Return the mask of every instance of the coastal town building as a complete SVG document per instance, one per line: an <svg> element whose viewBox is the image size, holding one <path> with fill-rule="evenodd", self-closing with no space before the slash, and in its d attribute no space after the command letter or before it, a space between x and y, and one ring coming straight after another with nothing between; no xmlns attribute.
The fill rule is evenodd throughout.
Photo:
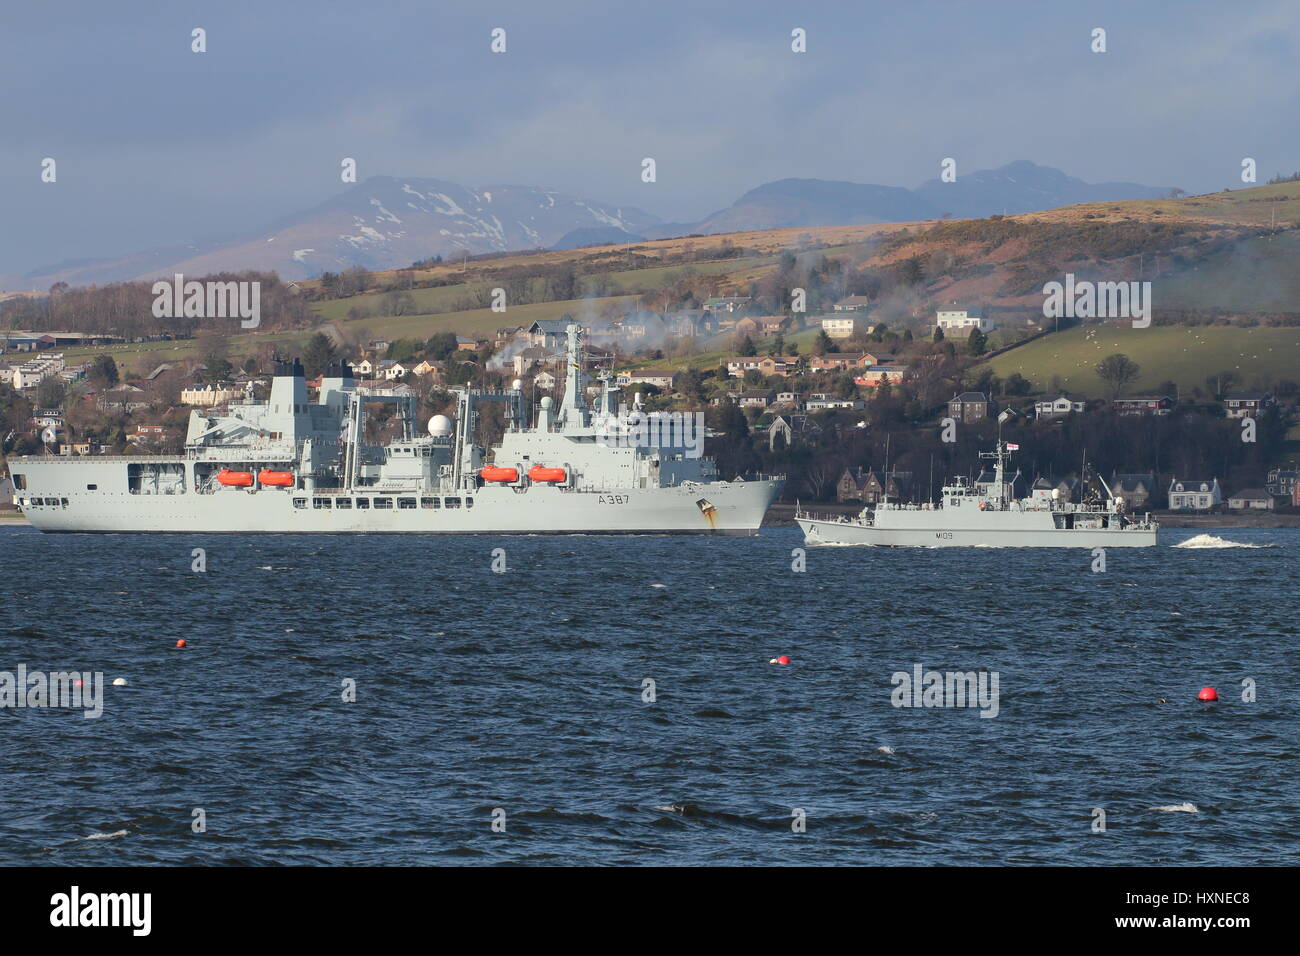
<svg viewBox="0 0 1300 956"><path fill-rule="evenodd" d="M984 420L994 416L997 411L998 405L983 392L969 391L958 394L948 401L948 415L960 423L968 424Z"/></svg>
<svg viewBox="0 0 1300 956"><path fill-rule="evenodd" d="M1266 409L1276 403L1272 395L1262 392L1234 392L1226 395L1223 402L1227 417L1234 418L1256 417Z"/></svg>
<svg viewBox="0 0 1300 956"><path fill-rule="evenodd" d="M1154 473L1132 474L1122 474L1114 473L1109 484L1114 496L1122 499L1129 511L1147 507L1157 485Z"/></svg>
<svg viewBox="0 0 1300 956"><path fill-rule="evenodd" d="M1278 498L1284 499L1283 503L1290 503L1296 489L1300 482L1300 470L1284 469L1272 469L1267 474L1265 487L1268 492Z"/></svg>
<svg viewBox="0 0 1300 956"><path fill-rule="evenodd" d="M668 392L675 388L680 373L671 369L642 369L619 374L616 380L618 385L633 385L640 384L654 386Z"/></svg>
<svg viewBox="0 0 1300 956"><path fill-rule="evenodd" d="M860 331L870 331L872 326L870 322L863 316L847 313L848 314L828 315L820 317L820 326L829 338L836 339L843 339L848 338Z"/></svg>
<svg viewBox="0 0 1300 956"><path fill-rule="evenodd" d="M1139 416L1168 416L1175 405L1175 400L1167 396L1138 396L1127 398L1116 398L1111 403L1111 409L1120 415Z"/></svg>
<svg viewBox="0 0 1300 956"><path fill-rule="evenodd" d="M839 503L860 502L866 505L873 505L884 501L887 495L890 501L901 502L909 501L912 478L911 472L892 472L884 476L871 469L847 468L837 483L836 496Z"/></svg>
<svg viewBox="0 0 1300 956"><path fill-rule="evenodd" d="M1217 507L1223 503L1223 496L1217 478L1203 479L1179 478L1175 477L1171 481L1168 492L1168 506L1170 510L1187 510L1204 511Z"/></svg>
<svg viewBox="0 0 1300 956"><path fill-rule="evenodd" d="M746 408L767 408L775 401L775 392L768 390L748 390L740 393L737 399L737 404Z"/></svg>
<svg viewBox="0 0 1300 956"><path fill-rule="evenodd" d="M1062 393L1055 398L1048 398L1037 401L1034 407L1036 417L1040 419L1051 419L1064 417L1072 413L1083 413L1086 408L1086 399L1081 396L1076 396Z"/></svg>
<svg viewBox="0 0 1300 956"><path fill-rule="evenodd" d="M1275 506L1274 497L1263 488L1253 488L1239 491L1229 497L1228 502L1228 507L1233 510L1273 510Z"/></svg>
<svg viewBox="0 0 1300 956"><path fill-rule="evenodd" d="M210 407L241 399L246 393L241 389L227 385L210 384L183 389L179 397L182 404L199 407Z"/></svg>
<svg viewBox="0 0 1300 956"><path fill-rule="evenodd" d="M986 334L994 329L995 325L978 310L970 309L937 310L936 319L936 327L943 332L945 338L967 338L976 330Z"/></svg>
<svg viewBox="0 0 1300 956"><path fill-rule="evenodd" d="M862 387L875 388L884 383L894 385L902 382L907 371L906 366L896 365L873 365L863 369L856 375L854 380L856 384Z"/></svg>

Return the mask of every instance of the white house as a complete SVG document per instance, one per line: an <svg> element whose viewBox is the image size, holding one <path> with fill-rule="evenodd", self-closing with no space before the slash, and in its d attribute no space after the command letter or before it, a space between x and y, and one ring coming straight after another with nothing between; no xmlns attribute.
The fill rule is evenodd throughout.
<svg viewBox="0 0 1300 956"><path fill-rule="evenodd" d="M937 327L944 332L945 337L954 335L961 337L969 336L976 329L983 333L987 333L993 330L994 326L991 320L984 317L977 311L965 309L954 310L938 310L937 315Z"/></svg>
<svg viewBox="0 0 1300 956"><path fill-rule="evenodd" d="M849 338L860 330L870 330L870 324L866 318L849 312L845 314L823 316L820 320L822 329L830 339Z"/></svg>
<svg viewBox="0 0 1300 956"><path fill-rule="evenodd" d="M556 384L556 376L551 372L547 370L541 370L535 375L533 380L536 388L543 390L549 391L554 389Z"/></svg>
<svg viewBox="0 0 1300 956"><path fill-rule="evenodd" d="M1264 489L1248 489L1237 492L1229 498L1228 507L1234 510L1272 510L1275 505L1274 497Z"/></svg>
<svg viewBox="0 0 1300 956"><path fill-rule="evenodd" d="M1054 418L1063 417L1072 413L1084 413L1087 402L1083 399L1063 393L1056 398L1039 400L1035 404L1035 413L1037 418Z"/></svg>
<svg viewBox="0 0 1300 956"><path fill-rule="evenodd" d="M1200 479L1181 479L1173 478L1168 493L1169 510L1207 510L1223 503L1223 497L1217 478L1208 480Z"/></svg>
<svg viewBox="0 0 1300 956"><path fill-rule="evenodd" d="M635 371L621 373L617 378L618 384L623 385L648 384L667 390L674 388L679 374L672 369L642 369Z"/></svg>
<svg viewBox="0 0 1300 956"><path fill-rule="evenodd" d="M240 399L245 395L242 389L224 385L206 385L208 386L193 387L182 390L180 400L182 404L200 407L209 407Z"/></svg>

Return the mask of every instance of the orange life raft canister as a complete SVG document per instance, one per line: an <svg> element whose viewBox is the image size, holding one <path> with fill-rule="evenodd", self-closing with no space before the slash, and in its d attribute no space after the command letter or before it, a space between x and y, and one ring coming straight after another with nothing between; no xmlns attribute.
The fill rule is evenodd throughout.
<svg viewBox="0 0 1300 956"><path fill-rule="evenodd" d="M258 473L258 481L262 486L292 487L295 483L294 475L290 472L270 471L272 470L264 469Z"/></svg>
<svg viewBox="0 0 1300 956"><path fill-rule="evenodd" d="M532 481L541 483L562 482L566 480L567 474L563 468L550 468L539 465L535 465L529 471L528 476Z"/></svg>
<svg viewBox="0 0 1300 956"><path fill-rule="evenodd" d="M253 474L250 472L237 472L223 469L216 475L218 483L224 486L243 487L251 487L253 483Z"/></svg>

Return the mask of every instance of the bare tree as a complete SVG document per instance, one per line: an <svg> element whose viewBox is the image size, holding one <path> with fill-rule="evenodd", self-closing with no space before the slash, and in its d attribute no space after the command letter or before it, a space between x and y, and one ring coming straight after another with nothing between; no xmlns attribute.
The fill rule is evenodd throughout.
<svg viewBox="0 0 1300 956"><path fill-rule="evenodd" d="M1108 387L1112 401L1119 397L1127 387L1140 376L1140 366L1123 353L1116 353L1105 358L1096 366L1095 371L1097 375Z"/></svg>

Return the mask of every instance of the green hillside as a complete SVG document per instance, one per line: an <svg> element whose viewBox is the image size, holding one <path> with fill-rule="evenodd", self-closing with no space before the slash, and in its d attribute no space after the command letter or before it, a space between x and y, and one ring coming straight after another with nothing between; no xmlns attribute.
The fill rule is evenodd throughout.
<svg viewBox="0 0 1300 956"><path fill-rule="evenodd" d="M1016 372L1029 379L1040 392L1048 389L1054 375L1059 377L1065 389L1092 397L1104 397L1106 389L1093 370L1100 360L1116 352L1126 354L1141 366L1141 376L1128 391L1131 395L1153 390L1166 381L1175 381L1181 389L1204 388L1206 378L1225 369L1241 374L1243 388L1259 380L1300 379L1300 327L1240 327L1218 326L1184 327L1154 326L1139 330L1129 326L1087 325L1051 334L995 358L989 364L1000 378Z"/></svg>

